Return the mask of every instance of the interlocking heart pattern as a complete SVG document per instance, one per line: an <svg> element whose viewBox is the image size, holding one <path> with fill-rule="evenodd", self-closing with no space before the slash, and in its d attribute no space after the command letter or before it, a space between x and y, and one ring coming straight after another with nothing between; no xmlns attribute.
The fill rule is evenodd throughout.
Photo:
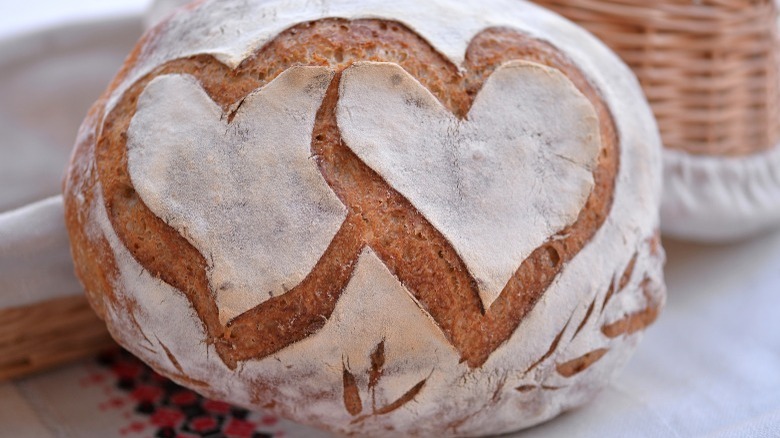
<svg viewBox="0 0 780 438"><path fill-rule="evenodd" d="M232 103L208 93L208 79L181 75L176 63L137 85L144 87L127 132L126 169L145 207L197 250L205 264L187 271L204 271L208 290L190 292L190 298L227 364L263 357L317 332L344 290L363 247L371 247L445 333L465 362L478 367L509 337L571 257L584 246L605 218L610 206L614 160L596 164L597 154L617 156L610 116L578 70L557 56L555 49L514 33L520 51L474 65L485 80L467 114L456 117L404 69L385 63L356 64L327 82L334 72L322 68L302 67L284 70L264 87L249 88ZM178 280L163 266L151 267L162 279L185 291L193 288L188 280ZM339 177L339 166L350 168L371 184L359 184ZM322 121L329 123L334 145L318 146ZM298 88L282 108L273 94L291 86ZM450 274L458 276L450 290L437 290ZM154 262L157 257L131 248L137 258ZM387 197L389 204L377 209L366 202ZM300 300L326 303L302 308L290 304ZM109 210L120 216L123 206L108 199ZM389 130L370 126L396 117ZM537 56L555 68L523 60ZM400 247L402 253L426 253L428 258L394 254ZM382 114L382 104L402 114ZM113 220L121 238L128 225L119 225ZM259 336L271 339L265 345L252 341ZM594 106L607 121L599 125ZM528 55L529 44L540 52ZM420 266L430 271L420 276Z"/></svg>
<svg viewBox="0 0 780 438"><path fill-rule="evenodd" d="M593 187L592 170L600 146L597 119L589 102L560 72L535 64L515 62L499 69L485 84L466 122L455 117L412 77L393 64L363 64L348 68L343 76L339 112L345 116L338 122L347 145L397 190L446 236L477 280L484 307L489 308L524 259L551 236L575 221ZM310 139L316 113L333 73L326 68L292 68L262 89L248 96L230 123L193 78L173 75L156 78L142 95L129 134L129 170L139 194L155 214L176 229L186 230L187 238L211 261L210 280L223 323L300 283L313 268L344 221L346 211L311 161Z"/></svg>

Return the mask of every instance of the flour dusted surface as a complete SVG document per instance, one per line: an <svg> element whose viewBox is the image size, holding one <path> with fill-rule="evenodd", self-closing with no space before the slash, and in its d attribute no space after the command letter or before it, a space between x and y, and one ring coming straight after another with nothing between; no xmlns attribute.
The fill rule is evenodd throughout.
<svg viewBox="0 0 780 438"><path fill-rule="evenodd" d="M325 182L311 156L310 145L315 115L334 72L326 68L300 67L288 70L266 86L246 97L232 120L209 97L193 77L178 75L160 76L150 83L140 98L137 111L128 131L128 166L135 188L147 206L192 243L207 260L209 280L214 291L222 323L296 286L317 263L346 216L346 209Z"/></svg>
<svg viewBox="0 0 780 438"><path fill-rule="evenodd" d="M359 63L343 73L338 110L340 128L345 142L356 154L410 201L453 245L478 283L484 308L488 308L501 293L509 279L531 252L565 227L575 222L593 188L592 174L601 143L597 116L591 104L561 72L537 64L515 61L500 67L484 84L465 120L459 120L413 77L397 65L388 63Z"/></svg>

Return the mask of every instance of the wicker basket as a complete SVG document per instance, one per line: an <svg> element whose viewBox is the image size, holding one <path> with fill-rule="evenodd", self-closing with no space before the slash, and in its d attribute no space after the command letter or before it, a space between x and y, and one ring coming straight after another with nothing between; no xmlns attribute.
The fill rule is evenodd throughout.
<svg viewBox="0 0 780 438"><path fill-rule="evenodd" d="M775 146L780 135L778 79L777 8L773 0L534 0L588 29L619 54L635 71L655 112L666 147L698 155L741 156L767 150Z"/></svg>
<svg viewBox="0 0 780 438"><path fill-rule="evenodd" d="M105 325L93 312L83 295L50 300L34 305L10 309L0 309L0 382L10 379L24 376L93 355L102 350L116 345L107 332Z"/></svg>

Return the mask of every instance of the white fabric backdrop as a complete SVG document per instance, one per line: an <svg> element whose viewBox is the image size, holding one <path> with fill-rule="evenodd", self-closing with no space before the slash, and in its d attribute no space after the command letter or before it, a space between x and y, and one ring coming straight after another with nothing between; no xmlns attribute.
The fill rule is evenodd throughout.
<svg viewBox="0 0 780 438"><path fill-rule="evenodd" d="M107 18L134 13L140 13L145 10L152 0L0 0L0 38L15 34L28 32L45 27L72 21L101 18Z"/></svg>

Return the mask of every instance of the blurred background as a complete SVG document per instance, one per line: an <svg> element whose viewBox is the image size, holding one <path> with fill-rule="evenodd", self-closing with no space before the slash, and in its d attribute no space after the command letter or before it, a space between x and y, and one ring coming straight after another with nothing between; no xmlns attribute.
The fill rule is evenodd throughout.
<svg viewBox="0 0 780 438"><path fill-rule="evenodd" d="M24 0L20 1L12 0L2 0L0 4L0 38L18 33L31 31L40 28L75 20L82 20L113 17L135 13L141 13L150 4L152 0Z"/></svg>

